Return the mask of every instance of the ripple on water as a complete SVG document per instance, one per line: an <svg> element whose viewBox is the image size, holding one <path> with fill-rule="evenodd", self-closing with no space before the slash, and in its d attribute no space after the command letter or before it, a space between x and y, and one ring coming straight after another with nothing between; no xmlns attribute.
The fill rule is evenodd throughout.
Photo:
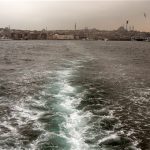
<svg viewBox="0 0 150 150"><path fill-rule="evenodd" d="M3 141L6 145L6 138L7 140L7 145L12 145L9 147L20 147L20 149L39 149L44 150L48 149L55 150L94 150L98 149L105 150L119 150L127 148L131 150L137 149L134 146L133 141L129 138L123 133L115 131L116 125L117 127L119 123L117 119L113 114L113 111L109 105L108 99L103 96L108 94L104 90L94 87L93 83L86 86L80 84L73 86L70 81L72 80L72 75L76 73L78 69L78 64L81 68L79 61L76 65L70 66L54 72L55 76L51 79L50 83L45 84L44 90L33 97L29 96L23 99L16 104L13 108L13 113L11 116L10 120L12 120L10 124L3 122L0 127L1 130L5 136L3 136ZM16 124L13 127L12 122Z"/></svg>

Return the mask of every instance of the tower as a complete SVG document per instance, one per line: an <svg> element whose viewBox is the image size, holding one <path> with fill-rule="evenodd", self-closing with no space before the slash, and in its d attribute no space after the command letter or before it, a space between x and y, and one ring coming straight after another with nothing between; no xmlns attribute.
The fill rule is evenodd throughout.
<svg viewBox="0 0 150 150"><path fill-rule="evenodd" d="M128 32L128 27L129 21L127 19L126 24L126 29Z"/></svg>
<svg viewBox="0 0 150 150"><path fill-rule="evenodd" d="M75 30L76 31L77 26L75 22L75 28L74 26Z"/></svg>

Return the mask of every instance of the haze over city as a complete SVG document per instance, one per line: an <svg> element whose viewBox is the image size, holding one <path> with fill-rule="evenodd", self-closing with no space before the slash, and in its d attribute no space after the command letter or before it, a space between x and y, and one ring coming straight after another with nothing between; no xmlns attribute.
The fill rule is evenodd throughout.
<svg viewBox="0 0 150 150"><path fill-rule="evenodd" d="M77 29L85 28L86 27L91 28L95 28L103 30L112 30L124 25L128 19L129 21L129 25L134 26L135 30L146 31L150 31L150 11L149 7L150 5L150 1L131 1L123 0L115 1L117 0L103 1L102 0L96 1L88 1L84 0L70 1L66 1L62 0L58 1L46 0L48 1L30 0L32 1L26 0L0 0L0 27L4 27L9 26L12 28L19 29L40 30L46 27L48 30L65 29L74 29L74 24L77 23ZM146 14L146 16L143 15Z"/></svg>

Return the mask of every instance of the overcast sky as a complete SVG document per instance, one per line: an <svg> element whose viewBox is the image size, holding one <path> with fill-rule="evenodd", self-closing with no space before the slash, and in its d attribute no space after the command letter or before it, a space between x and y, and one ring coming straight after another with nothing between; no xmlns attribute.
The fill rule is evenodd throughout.
<svg viewBox="0 0 150 150"><path fill-rule="evenodd" d="M134 24L136 30L146 31L150 31L150 0L145 1L143 0L102 0L96 0L98 1L90 0L86 1L86 0L55 0L56 1L48 0L0 0L0 27L4 27L10 25L11 28L22 29L40 30L47 27L47 29L51 30L58 29L74 29L74 24L77 23L77 28L79 29L87 27L91 28L104 29L110 30L118 28L120 26L125 24L126 20L129 20L129 25L133 26ZM144 17L144 13L146 13L146 18Z"/></svg>

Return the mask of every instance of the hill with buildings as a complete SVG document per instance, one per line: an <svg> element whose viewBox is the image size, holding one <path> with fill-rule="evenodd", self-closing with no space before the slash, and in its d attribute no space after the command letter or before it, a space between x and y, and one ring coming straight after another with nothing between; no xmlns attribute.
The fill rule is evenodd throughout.
<svg viewBox="0 0 150 150"><path fill-rule="evenodd" d="M21 30L11 29L7 27L5 28L0 28L0 39L4 39L21 40L106 40L125 41L136 40L141 41L145 40L150 39L150 32L143 32L131 30L127 30L123 27L121 26L116 30L108 31L104 30L92 29L84 28L86 29L74 30L46 30L44 29L40 31L34 30L35 31L25 30Z"/></svg>

